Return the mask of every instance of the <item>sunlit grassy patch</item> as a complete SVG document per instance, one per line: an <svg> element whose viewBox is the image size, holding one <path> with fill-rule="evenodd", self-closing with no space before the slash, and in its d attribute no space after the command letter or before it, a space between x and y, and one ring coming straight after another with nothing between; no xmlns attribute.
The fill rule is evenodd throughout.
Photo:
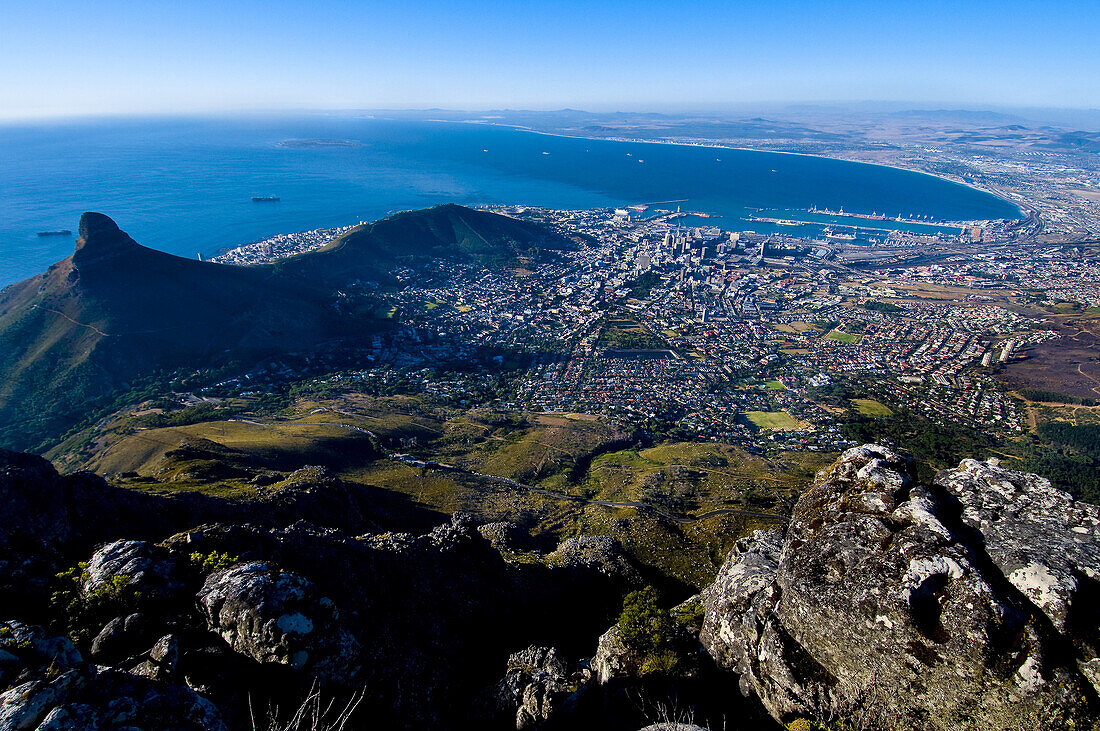
<svg viewBox="0 0 1100 731"><path fill-rule="evenodd" d="M887 407L880 402L872 399L852 399L852 402L856 407L860 414L872 417L885 417L892 416L893 412Z"/></svg>
<svg viewBox="0 0 1100 731"><path fill-rule="evenodd" d="M828 333L825 337L827 339L850 344L855 344L860 342L862 336L858 334L844 332L840 330L834 329Z"/></svg>
<svg viewBox="0 0 1100 731"><path fill-rule="evenodd" d="M787 413L782 411L776 412L748 411L745 415L753 424L762 429L792 430L799 428L799 422L792 417Z"/></svg>

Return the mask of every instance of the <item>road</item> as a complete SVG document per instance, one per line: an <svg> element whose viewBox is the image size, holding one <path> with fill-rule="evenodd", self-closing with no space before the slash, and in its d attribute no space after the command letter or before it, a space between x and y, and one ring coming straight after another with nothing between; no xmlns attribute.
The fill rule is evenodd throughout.
<svg viewBox="0 0 1100 731"><path fill-rule="evenodd" d="M411 466L461 474L478 478L526 491L557 500L583 505L594 505L615 509L632 509L642 512L649 512L679 524L690 524L720 515L732 515L785 522L787 518L769 513L732 508L719 508L694 516L677 514L647 503L636 501L616 501L589 499L580 496L564 494L525 484L512 479L478 472L452 465L429 460L422 460L405 454L391 453L388 457Z"/></svg>
<svg viewBox="0 0 1100 731"><path fill-rule="evenodd" d="M420 459L407 454L386 451L386 457L413 467L456 473L492 482L552 499L580 505L594 505L611 509L633 509L640 512L648 512L680 525L691 524L721 515L734 515L786 523L786 517L763 512L731 508L719 508L697 515L681 515L641 501L615 501L592 499L560 493L529 485L512 479L474 471L437 461ZM290 425L313 426L331 426L368 435L377 440L375 434L361 427L345 423L288 421L283 423ZM265 427L271 424L236 417L229 420Z"/></svg>

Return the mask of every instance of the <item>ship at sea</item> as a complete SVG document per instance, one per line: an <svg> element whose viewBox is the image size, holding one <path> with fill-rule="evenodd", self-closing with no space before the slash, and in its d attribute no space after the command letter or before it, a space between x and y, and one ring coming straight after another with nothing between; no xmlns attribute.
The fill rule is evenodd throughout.
<svg viewBox="0 0 1100 731"><path fill-rule="evenodd" d="M280 196L254 196L251 198L252 202L276 202L280 201Z"/></svg>
<svg viewBox="0 0 1100 731"><path fill-rule="evenodd" d="M65 229L59 229L61 230L43 231L39 231L36 235L40 237L59 236L71 236L72 233L71 230Z"/></svg>

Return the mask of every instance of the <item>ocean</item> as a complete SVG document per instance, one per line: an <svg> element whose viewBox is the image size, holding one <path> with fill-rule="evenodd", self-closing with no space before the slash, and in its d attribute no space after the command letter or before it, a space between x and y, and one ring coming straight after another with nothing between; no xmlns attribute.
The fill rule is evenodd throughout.
<svg viewBox="0 0 1100 731"><path fill-rule="evenodd" d="M690 146L593 140L546 135L494 125L342 115L295 117L137 119L0 125L0 287L30 276L72 253L80 213L91 209L109 215L140 244L183 256L211 256L228 248L282 233L352 224L402 210L455 201L463 205L518 204L559 208L613 207L670 201L658 207L710 214L710 218L691 220L729 230L775 231L774 225L741 220L746 215L785 217L774 212L814 208L968 221L1021 216L1017 206L987 193L935 177L891 168L807 156ZM37 231L72 229L73 237L37 237ZM279 196L280 202L254 203L252 196Z"/></svg>

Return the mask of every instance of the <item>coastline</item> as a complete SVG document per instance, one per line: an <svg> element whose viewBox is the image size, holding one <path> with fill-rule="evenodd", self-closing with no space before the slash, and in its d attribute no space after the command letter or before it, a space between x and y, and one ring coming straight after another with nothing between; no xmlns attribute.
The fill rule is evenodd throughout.
<svg viewBox="0 0 1100 731"><path fill-rule="evenodd" d="M183 220L187 227L197 227L196 221L206 216L225 216L224 233L203 225L193 242L178 234L185 228L175 224L162 226L157 214L134 215L129 227L139 234L144 244L190 258L199 250L204 259L220 257L232 250L261 241L269 231L296 233L319 226L327 228L336 223L353 223L361 218L377 218L387 209L413 207L415 196L424 197L410 183L411 194L402 198L396 195L389 196L383 188L383 198L394 200L373 210L373 199L339 176L332 177L333 186L342 197L340 207L335 207L328 202L315 206L322 217L299 215L299 210L290 211L295 215L272 215L269 223L266 218L280 209L263 209L264 217L253 215L257 210L244 202L251 191L269 188L282 172L264 158L249 174L259 182L249 184L252 189L224 182L238 178L237 174L211 177L218 194L212 198L212 208L189 206L179 203L191 195L185 181L176 181L177 187L165 186L163 190L183 191L173 195L174 204L185 208ZM730 144L708 139L656 139L618 137L591 137L580 134L584 130L542 131L504 120L482 120L478 119L450 120L433 119L441 133L446 129L460 131L460 127L439 127L439 122L452 125L475 124L480 127L467 128L471 137L483 136L477 129L488 131L494 129L506 135L522 132L564 138L559 144L563 149L584 148L576 144L582 140L594 146L601 142L622 143L619 147L610 146L610 150L631 149L622 145L632 142L638 151L644 150L644 145L674 145L687 148L698 147L704 149L692 154L685 150L682 157L705 160L709 152L723 158L722 150L734 150L733 158L747 152L783 154L892 168L927 176L965 187L944 189L941 185L939 196L949 202L955 195L964 198L971 194L980 194L986 203L970 209L959 209L958 218L977 216L1025 217L1029 209L1030 198L1016 187L1010 187L1012 198L989 186L964 183L951 178L952 168L946 168L947 174L936 175L913 166L849 159L850 151L846 149L828 154L813 154L806 152L757 149L752 146ZM58 241L33 239L26 233L53 227L59 228L73 219L60 219L62 215L73 216L89 208L101 208L107 205L106 201L86 202L87 189L80 175L65 177L55 186L50 174L38 175L37 170L52 171L52 148L42 147L43 153L27 159L32 162L40 159L48 164L27 164L26 168L42 179L43 188L58 192L57 197L46 204L46 216L40 221L24 211L38 209L19 205L20 198L16 197L7 202L5 210L15 212L15 216L3 216L6 225L1 228L5 242L16 256L6 259L0 286L17 283L37 273L71 253L71 247ZM166 132L156 125L149 134L140 137L140 149L171 142L171 159L176 159L178 150L199 149L194 165L206 165L205 147L195 146L196 136L207 132L200 128L196 131L186 125L181 133L173 127ZM478 200L476 193L470 193L464 202L473 203L507 199L499 192L516 190L517 201L538 204L540 200L526 192L527 188L515 189L515 183L488 175L489 183L478 182L479 186L496 185L496 195ZM122 203L113 206L120 214L130 197L144 205L155 200L161 191L157 178L154 185L141 186L123 182L119 189ZM325 129L315 130L307 125L302 133L296 128L275 127L270 136L274 144L297 135L312 133L319 140ZM869 187L865 205L857 203L850 211L868 215L877 201L874 189ZM577 195L578 200L562 207L578 209L592 204L589 199L599 197L597 193ZM932 182L927 179L894 179L899 189L911 183L927 187ZM623 188L623 204L648 200L644 198L632 200L625 196L637 195L641 192L628 185ZM743 224L733 218L722 221L711 220L722 228L737 230ZM61 129L40 131L49 139L67 140ZM535 137L515 140L525 148L537 148L541 143ZM345 219L341 211L353 211L365 204L372 210L359 210L354 218ZM170 181L179 178L166 166L160 177ZM780 160L759 156L756 166L763 166L769 158L777 168ZM109 164L122 170L128 159L124 156ZM121 143L111 142L102 149L109 153ZM537 191L543 183L535 177L531 189ZM431 190L431 194L456 195L445 190ZM860 177L874 177L873 172L865 168ZM679 156L666 151L661 157L674 159ZM316 155L317 159L325 160L334 159L332 155ZM320 175L324 175L329 166L317 166ZM700 188L695 195L704 197L707 190ZM661 148L653 147L650 152L656 156ZM252 157L246 156L241 158L252 165ZM367 156L367 152L353 152L356 156ZM226 129L236 130L235 124L228 124ZM784 167L802 167L789 162ZM669 198L684 197L670 193ZM847 195L839 195L838 199L843 201ZM155 210L160 206L151 206L147 210ZM951 213L950 207L944 207L945 212ZM339 215L329 216L333 210ZM509 167L506 160L502 167ZM1017 197L1020 191L1026 195Z"/></svg>
<svg viewBox="0 0 1100 731"><path fill-rule="evenodd" d="M765 153L806 157L880 167L924 175L990 195L999 200L1015 207L1018 211L1020 220L1028 218L1021 204L1009 198L998 190L986 188L914 167L906 167L901 165L852 159L830 155L781 150L763 149L731 145L723 145L715 141L695 143L658 138L654 139L619 137L595 137L538 130L525 126L477 120L428 120L443 123L478 124L505 128L545 136L579 140L604 141L625 143L682 146L718 150L734 150L746 152Z"/></svg>

